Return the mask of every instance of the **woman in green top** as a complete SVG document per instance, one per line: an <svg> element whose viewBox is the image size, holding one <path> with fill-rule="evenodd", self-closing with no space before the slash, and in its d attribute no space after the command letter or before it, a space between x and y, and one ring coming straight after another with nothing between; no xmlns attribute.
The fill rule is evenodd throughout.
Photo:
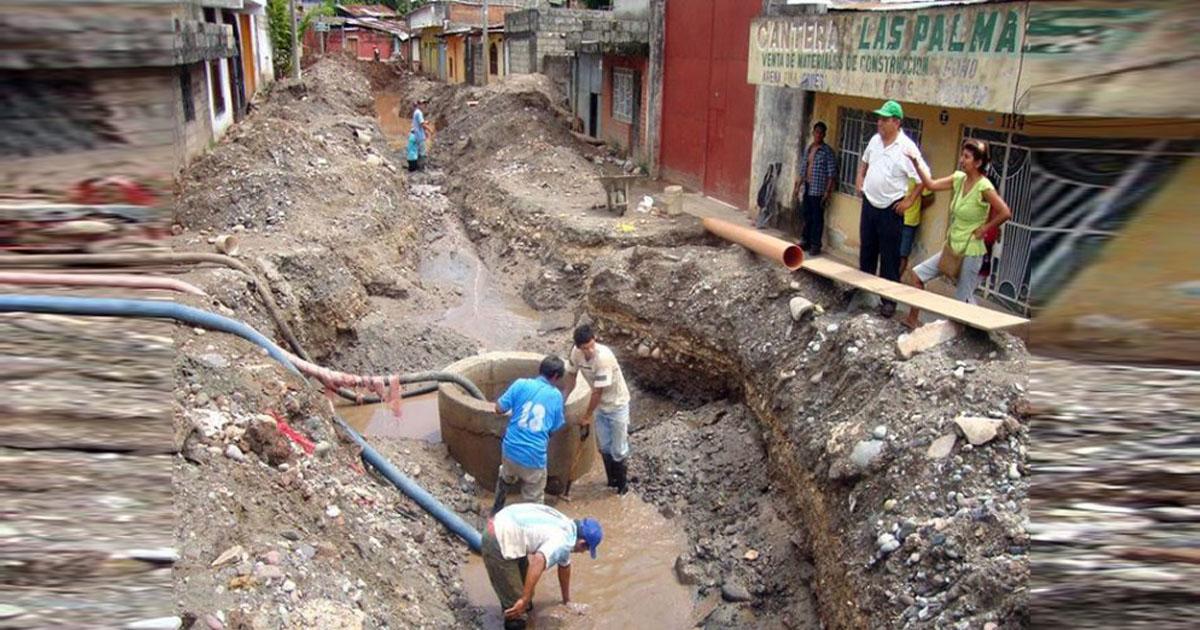
<svg viewBox="0 0 1200 630"><path fill-rule="evenodd" d="M950 208L950 225L947 236L947 246L963 259L957 279L955 298L968 303L975 303L974 293L981 279L979 274L986 251L984 234L1011 219L1011 210L997 192L992 182L984 175L990 160L987 144L978 139L968 139L963 144L958 170L949 176L933 180L916 153L908 155L913 162L925 188L934 191L953 190ZM916 266L908 279L909 283L923 290L926 283L940 275L939 266L943 254L939 252ZM919 325L919 310L913 307L904 323L912 329Z"/></svg>

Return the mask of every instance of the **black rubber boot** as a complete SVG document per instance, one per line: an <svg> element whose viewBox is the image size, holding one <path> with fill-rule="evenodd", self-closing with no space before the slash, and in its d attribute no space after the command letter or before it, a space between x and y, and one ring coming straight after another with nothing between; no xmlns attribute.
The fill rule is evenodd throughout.
<svg viewBox="0 0 1200 630"><path fill-rule="evenodd" d="M614 476L616 483L614 486L616 488L619 495L625 495L628 491L628 485L627 476L628 470L627 465L627 461L617 461L613 461Z"/></svg>
<svg viewBox="0 0 1200 630"><path fill-rule="evenodd" d="M617 484L615 468L615 463L610 454L602 453L607 482L607 486L615 488Z"/></svg>
<svg viewBox="0 0 1200 630"><path fill-rule="evenodd" d="M495 499L492 510L492 514L493 516L505 507L507 497L508 485L502 480L504 479L498 477L495 492Z"/></svg>

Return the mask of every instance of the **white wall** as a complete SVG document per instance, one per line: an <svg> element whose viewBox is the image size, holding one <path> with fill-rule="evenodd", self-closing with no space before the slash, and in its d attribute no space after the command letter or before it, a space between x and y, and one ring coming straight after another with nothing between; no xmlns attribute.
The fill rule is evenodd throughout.
<svg viewBox="0 0 1200 630"><path fill-rule="evenodd" d="M230 83L229 59L218 59L215 64L218 69L219 83L224 99L224 112L218 115L216 109L216 100L210 89L209 94L209 111L214 139L219 139L232 124L233 120L233 105ZM212 69L214 64L205 62L206 79L212 86Z"/></svg>

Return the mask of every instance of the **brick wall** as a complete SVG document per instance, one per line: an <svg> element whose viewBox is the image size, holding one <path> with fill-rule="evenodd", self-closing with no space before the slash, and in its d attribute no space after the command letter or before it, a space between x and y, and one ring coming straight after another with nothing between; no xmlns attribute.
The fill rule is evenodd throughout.
<svg viewBox="0 0 1200 630"><path fill-rule="evenodd" d="M508 50L509 74L529 74L537 71L532 63L533 47L536 41L528 36L520 38L509 36L505 39Z"/></svg>
<svg viewBox="0 0 1200 630"><path fill-rule="evenodd" d="M647 80L648 60L644 57L627 57L612 55L605 55L602 62L603 68L601 103L601 139L627 152L636 144L636 151L631 155L637 161L643 161L646 157L647 138L645 133L648 110L649 93ZM638 103L639 112L635 117L637 129L631 124L613 119L613 72L616 67L636 71L637 88L641 91Z"/></svg>

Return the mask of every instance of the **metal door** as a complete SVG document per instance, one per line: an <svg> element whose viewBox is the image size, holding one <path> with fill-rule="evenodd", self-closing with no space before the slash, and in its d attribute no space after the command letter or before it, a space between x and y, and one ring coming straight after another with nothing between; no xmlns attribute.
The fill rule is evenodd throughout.
<svg viewBox="0 0 1200 630"><path fill-rule="evenodd" d="M664 51L661 167L665 177L744 209L748 203L750 167L756 89L746 81L750 22L760 11L760 3L743 0L697 0L686 4L668 3L666 9L666 35Z"/></svg>

